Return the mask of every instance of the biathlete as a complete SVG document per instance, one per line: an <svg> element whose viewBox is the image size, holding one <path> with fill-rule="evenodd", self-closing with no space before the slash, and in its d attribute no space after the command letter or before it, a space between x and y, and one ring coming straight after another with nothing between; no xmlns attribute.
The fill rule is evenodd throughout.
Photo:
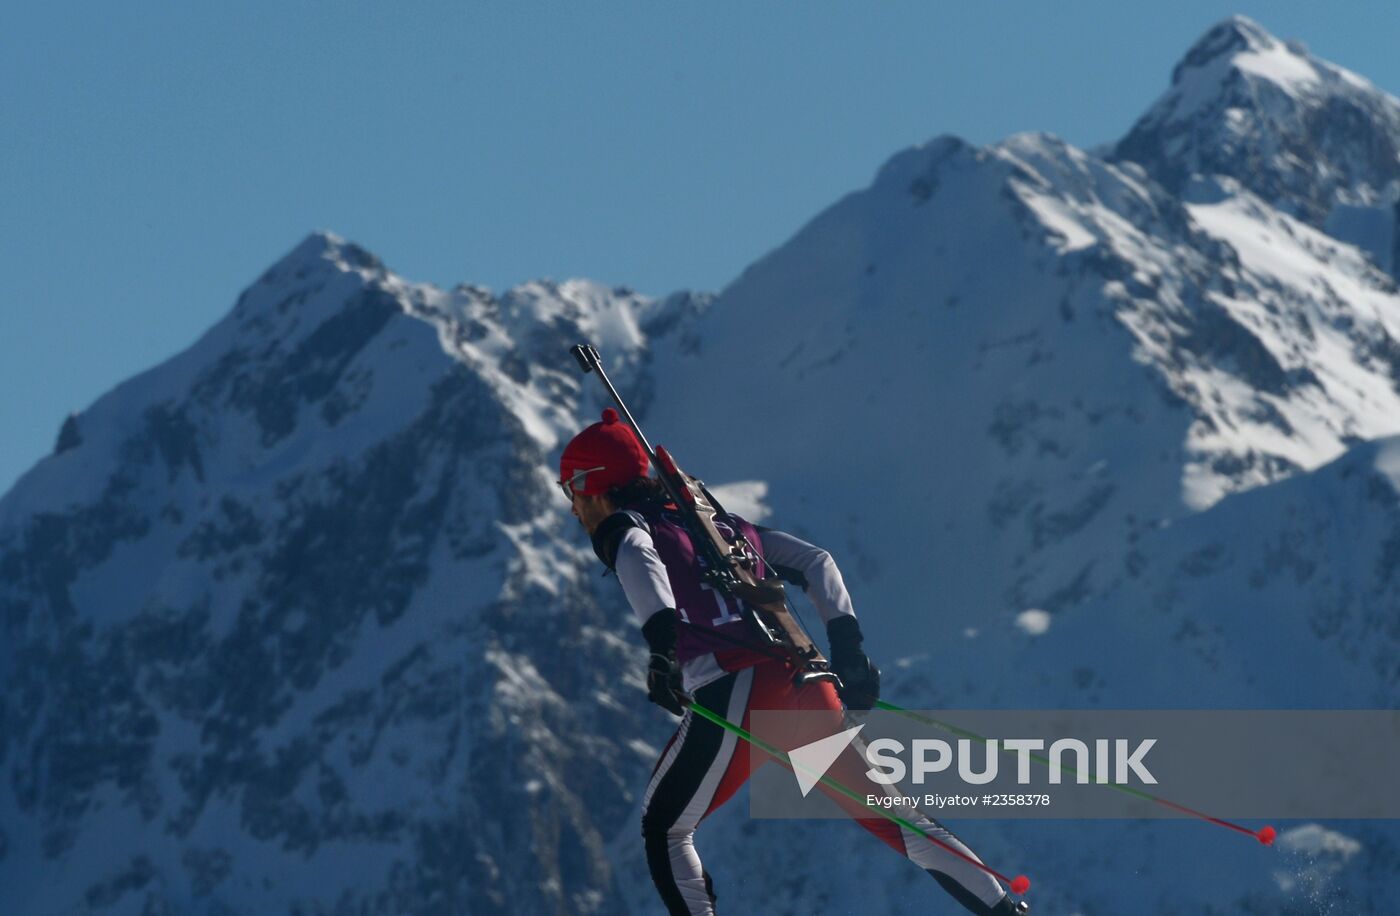
<svg viewBox="0 0 1400 916"><path fill-rule="evenodd" d="M727 539L746 538L766 567L803 589L820 613L830 641L830 670L841 679L840 694L829 679L797 683L791 666L751 642L738 600L707 585L695 545L663 486L648 474L648 454L612 408L568 443L561 458L559 483L603 564L616 573L650 650L647 681L649 699L683 719L653 770L643 801L642 830L650 875L671 914L714 914L717 895L693 843L698 824L733 795L750 774L750 756L733 733L685 708L690 699L749 730L752 709L829 711L828 735L840 729L843 700L851 709L869 709L879 696L880 673L863 652L861 629L839 569L826 551L778 530L757 527L732 514L715 523ZM849 798L831 795L864 828L927 871L969 912L1005 916L1027 912L1024 904L1015 904L997 881L973 863L979 859L947 829L917 810L904 808L898 813L970 861L889 820L873 817ZM866 764L853 744L827 772L847 786L862 784ZM787 735L784 751L801 745L809 735Z"/></svg>

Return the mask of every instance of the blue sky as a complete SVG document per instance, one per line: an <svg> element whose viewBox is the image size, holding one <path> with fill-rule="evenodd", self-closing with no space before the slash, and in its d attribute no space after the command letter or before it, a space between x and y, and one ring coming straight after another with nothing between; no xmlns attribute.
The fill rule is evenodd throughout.
<svg viewBox="0 0 1400 916"><path fill-rule="evenodd" d="M9 4L0 19L0 493L51 448L64 415L84 408L119 381L181 350L229 309L241 289L313 229L330 229L367 247L409 279L505 288L531 278L582 276L659 295L681 288L717 290L839 196L864 185L895 151L947 132L984 144L1024 130L1048 130L1084 147L1117 138L1166 87L1172 66L1211 24L1235 11L1400 95L1400 4L1032 2L499 2L242 2Z"/></svg>

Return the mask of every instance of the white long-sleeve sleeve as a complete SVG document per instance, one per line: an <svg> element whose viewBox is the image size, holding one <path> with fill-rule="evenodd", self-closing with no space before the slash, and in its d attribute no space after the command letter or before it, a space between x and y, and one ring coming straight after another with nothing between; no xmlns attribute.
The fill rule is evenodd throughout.
<svg viewBox="0 0 1400 916"><path fill-rule="evenodd" d="M799 585L813 602L825 624L839 616L855 616L852 602L838 567L827 551L782 531L760 528L760 535L765 561L785 579Z"/></svg>
<svg viewBox="0 0 1400 916"><path fill-rule="evenodd" d="M650 617L662 608L675 607L675 601L666 570L655 548L651 535L643 529L634 527L627 530L619 542L614 560L615 571L627 599L637 617L639 625L645 624Z"/></svg>
<svg viewBox="0 0 1400 916"><path fill-rule="evenodd" d="M766 562L784 578L799 585L813 602L824 624L839 616L855 616L852 602L838 567L827 551L785 532L766 528L759 531ZM663 607L675 607L675 601L666 570L656 550L650 533L640 528L630 528L623 535L618 544L614 565L618 579L640 625Z"/></svg>

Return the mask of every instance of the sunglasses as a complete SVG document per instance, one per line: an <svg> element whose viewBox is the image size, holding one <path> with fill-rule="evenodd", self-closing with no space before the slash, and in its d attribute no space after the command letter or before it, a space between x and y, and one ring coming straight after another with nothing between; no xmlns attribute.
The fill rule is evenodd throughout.
<svg viewBox="0 0 1400 916"><path fill-rule="evenodd" d="M565 496L572 502L575 491L575 485L585 486L586 476L591 473L597 471L605 470L605 466L591 468L577 471L567 479L558 481L557 482Z"/></svg>

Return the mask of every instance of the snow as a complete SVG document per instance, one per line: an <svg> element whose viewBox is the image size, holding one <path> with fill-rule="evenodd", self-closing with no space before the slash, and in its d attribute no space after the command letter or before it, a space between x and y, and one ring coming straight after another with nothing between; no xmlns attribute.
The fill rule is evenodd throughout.
<svg viewBox="0 0 1400 916"><path fill-rule="evenodd" d="M506 539L511 547L512 558L509 562L511 577L521 584L539 588L552 595L559 595L560 585L554 571L565 566L559 553L559 548L538 522L511 524L496 522L495 527Z"/></svg>
<svg viewBox="0 0 1400 916"><path fill-rule="evenodd" d="M1392 438L1381 443L1377 450L1374 466L1379 473L1384 476L1394 489L1400 495L1400 439Z"/></svg>
<svg viewBox="0 0 1400 916"><path fill-rule="evenodd" d="M1380 339L1393 335L1395 318L1400 315L1400 297L1359 250L1273 209L1248 192L1237 188L1233 195L1217 203L1187 205L1192 219L1209 233L1229 243L1238 254L1254 295L1218 296L1213 300L1249 329L1284 368L1305 368L1318 378L1322 388L1305 387L1285 399L1264 396L1218 369L1207 369L1196 376L1244 416L1252 403L1266 402L1287 421L1292 431L1287 433L1272 424L1249 422L1194 435L1190 447L1207 452L1261 446L1304 468L1317 467L1340 454L1354 436L1373 438L1400 432L1400 400L1384 366L1368 365L1357 360L1356 329L1363 328ZM1188 471L1186 484L1189 502L1200 509L1224 494L1197 468ZM1280 318L1286 308L1298 314L1292 323Z"/></svg>
<svg viewBox="0 0 1400 916"><path fill-rule="evenodd" d="M1023 198L1049 230L1061 238L1056 247L1059 253L1064 254L1092 246L1097 241L1094 235L1085 230L1073 211L1061 200L1053 196L1038 194L1025 194Z"/></svg>
<svg viewBox="0 0 1400 916"><path fill-rule="evenodd" d="M1241 16L1236 16L1212 28L1193 51L1227 31L1243 36L1244 47L1227 53L1221 50L1185 71L1182 79L1149 113L1148 120L1188 122L1218 103L1233 72L1272 85L1294 99L1313 91L1320 84L1321 76L1310 56L1292 48L1270 35L1253 21Z"/></svg>
<svg viewBox="0 0 1400 916"><path fill-rule="evenodd" d="M1273 83L1283 88L1291 94L1300 95L1316 87L1320 80L1317 70L1308 58L1289 49L1286 45L1275 42L1270 47L1253 49L1235 55L1232 60L1233 66L1247 74Z"/></svg>
<svg viewBox="0 0 1400 916"><path fill-rule="evenodd" d="M1018 614L1015 619L1015 625L1026 634L1033 636L1043 635L1049 630L1051 622L1051 615L1042 609L1027 609Z"/></svg>
<svg viewBox="0 0 1400 916"><path fill-rule="evenodd" d="M1291 898L1303 902L1316 912L1327 912L1334 908L1338 898L1332 886L1348 864L1363 848L1361 843L1341 833L1316 824L1308 824L1283 831L1275 842L1285 860L1287 869L1275 869L1272 874L1277 887Z"/></svg>
<svg viewBox="0 0 1400 916"><path fill-rule="evenodd" d="M732 512L747 520L756 524L761 523L771 515L771 509L764 501L769 489L768 482L760 480L736 481L708 488L726 511Z"/></svg>
<svg viewBox="0 0 1400 916"><path fill-rule="evenodd" d="M1319 824L1311 823L1287 829L1280 833L1276 841L1277 846L1284 851L1306 854L1312 856L1332 856L1346 860L1359 853L1363 846L1357 841L1341 833L1327 828Z"/></svg>

